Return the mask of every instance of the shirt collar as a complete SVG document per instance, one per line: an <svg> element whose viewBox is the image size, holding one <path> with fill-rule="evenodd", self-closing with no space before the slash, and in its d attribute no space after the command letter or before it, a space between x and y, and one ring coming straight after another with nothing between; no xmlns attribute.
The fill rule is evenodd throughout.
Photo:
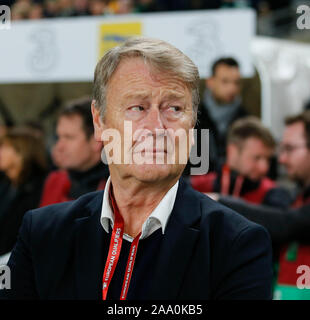
<svg viewBox="0 0 310 320"><path fill-rule="evenodd" d="M164 234L167 223L173 208L177 192L179 181L177 181L173 187L168 191L164 197L150 215L147 219L142 226L142 231L140 239L146 238L150 235L155 231L160 228L162 229L162 233ZM107 233L109 233L109 226L110 224L112 229L114 225L114 214L109 201L109 193L111 181L109 176L104 191L102 207L101 215L101 219L100 219L102 226ZM126 234L124 234L124 239L132 242L133 238Z"/></svg>

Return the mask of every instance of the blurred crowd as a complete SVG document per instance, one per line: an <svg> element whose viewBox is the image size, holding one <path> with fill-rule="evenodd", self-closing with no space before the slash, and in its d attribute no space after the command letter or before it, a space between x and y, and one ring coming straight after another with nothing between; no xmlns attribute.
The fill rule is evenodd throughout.
<svg viewBox="0 0 310 320"><path fill-rule="evenodd" d="M292 2L289 0L283 0L275 3L270 0L211 0L209 1L199 0L113 0L17 0L4 3L11 6L12 16L13 20L48 18L59 17L92 16L135 13L168 11L189 10L228 8L233 8L252 7L260 14L265 14L275 9L287 6Z"/></svg>
<svg viewBox="0 0 310 320"><path fill-rule="evenodd" d="M59 114L55 132L57 137L55 143L51 149L47 148L43 126L36 122L28 122L23 125L15 126L9 122L1 126L0 135L0 192L1 196L0 205L0 256L11 251L16 241L17 234L25 211L47 205L75 199L88 192L103 189L109 174L108 168L101 160L102 143L95 141L93 134L93 124L90 109L90 99L82 98L69 103Z"/></svg>

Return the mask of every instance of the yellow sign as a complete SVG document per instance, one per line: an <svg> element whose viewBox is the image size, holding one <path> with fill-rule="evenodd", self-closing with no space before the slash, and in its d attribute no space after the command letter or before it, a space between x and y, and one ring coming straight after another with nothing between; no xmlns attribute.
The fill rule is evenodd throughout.
<svg viewBox="0 0 310 320"><path fill-rule="evenodd" d="M142 26L141 22L130 22L126 23L104 24L100 26L100 36L99 55L99 59L110 49L121 44L129 38L133 36L137 36L142 35Z"/></svg>

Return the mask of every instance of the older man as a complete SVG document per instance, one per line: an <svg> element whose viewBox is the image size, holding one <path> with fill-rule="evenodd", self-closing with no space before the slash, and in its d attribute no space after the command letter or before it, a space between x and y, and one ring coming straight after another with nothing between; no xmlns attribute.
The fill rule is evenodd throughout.
<svg viewBox="0 0 310 320"><path fill-rule="evenodd" d="M198 70L189 58L172 46L162 41L144 38L134 38L105 54L98 64L95 72L94 95L92 110L96 139L104 141L107 157L109 161L110 177L104 190L86 195L75 201L43 208L27 213L20 231L20 236L9 262L12 276L11 289L1 293L4 297L19 298L66 299L265 299L271 298L271 249L269 237L265 229L245 219L194 190L180 178L187 161L181 161L179 151L192 140L189 130L194 126L198 101ZM132 129L132 139L126 127L128 123ZM178 139L173 139L177 132L181 133ZM122 140L117 142L117 132Z"/></svg>

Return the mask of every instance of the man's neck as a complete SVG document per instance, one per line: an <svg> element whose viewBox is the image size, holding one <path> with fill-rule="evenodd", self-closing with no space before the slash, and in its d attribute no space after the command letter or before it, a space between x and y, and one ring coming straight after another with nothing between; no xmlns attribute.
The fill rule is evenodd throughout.
<svg viewBox="0 0 310 320"><path fill-rule="evenodd" d="M142 230L142 226L149 216L154 210L170 189L177 181L178 179L173 180L168 183L154 184L156 183L142 183L132 178L123 181L111 175L111 182L113 186L113 194L119 210L124 220L124 232L133 237L137 236Z"/></svg>
<svg viewBox="0 0 310 320"><path fill-rule="evenodd" d="M86 172L90 170L96 166L101 162L101 160L100 156L95 156L97 157L94 157L77 170L74 171L78 171L82 173L85 172Z"/></svg>

